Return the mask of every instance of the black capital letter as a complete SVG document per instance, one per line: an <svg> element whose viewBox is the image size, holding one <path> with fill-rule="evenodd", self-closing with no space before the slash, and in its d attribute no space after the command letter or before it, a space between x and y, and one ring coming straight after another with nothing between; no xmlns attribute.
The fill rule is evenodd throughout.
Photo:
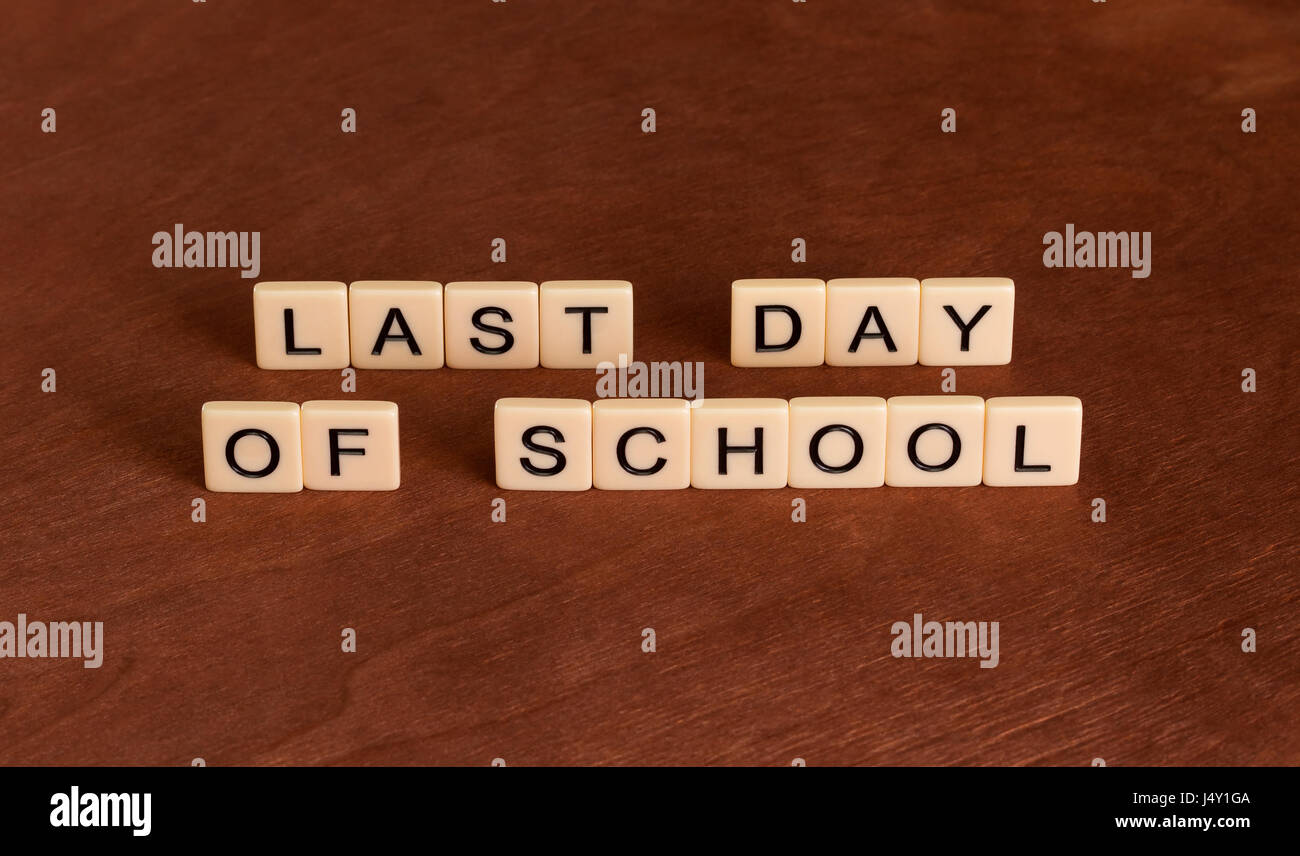
<svg viewBox="0 0 1300 856"><path fill-rule="evenodd" d="M286 354L321 355L322 349L318 347L310 347L300 348L295 346L295 342L293 312L293 308L285 308L283 312L286 348Z"/></svg>
<svg viewBox="0 0 1300 856"><path fill-rule="evenodd" d="M952 305L945 305L944 309L961 331L961 345L960 350L964 352L969 350L970 333L973 328L991 308L991 305L983 305L968 323L963 321Z"/></svg>
<svg viewBox="0 0 1300 856"><path fill-rule="evenodd" d="M832 474L841 474L852 470L860 463L864 453L864 445L861 435L850 426L842 424L831 424L821 428L812 436L809 447L809 454L812 461L819 470ZM839 466L833 466L826 464L820 455L819 450L820 443L825 436L833 432L842 432L849 435L853 443L853 453L850 459L846 464Z"/></svg>
<svg viewBox="0 0 1300 856"><path fill-rule="evenodd" d="M229 437L225 451L226 460L231 469L240 475L251 478L259 478L267 476L275 470L279 462L280 454L277 442L268 432L260 429L249 428L236 432ZM256 471L251 471L244 468L237 462L234 452L237 441L246 436L257 436L267 443L270 453L269 462L263 469Z"/></svg>
<svg viewBox="0 0 1300 856"><path fill-rule="evenodd" d="M388 312L380 333L372 349L372 355L381 355L386 341L391 340L406 341L412 355L419 357L422 353L400 309L396 307L391 307ZM401 335L395 335L390 332L394 322L398 325L401 331Z"/></svg>
<svg viewBox="0 0 1300 856"><path fill-rule="evenodd" d="M531 474L541 476L551 476L556 475L563 471L566 465L566 457L560 450L540 445L533 441L533 435L538 434L548 434L555 442L564 443L564 435L557 429L550 426L541 425L531 427L525 430L522 436L522 445L531 452L537 452L551 456L555 459L555 463L549 467L538 467L531 462L528 457L520 457L520 462L524 470Z"/></svg>
<svg viewBox="0 0 1300 856"><path fill-rule="evenodd" d="M510 350L514 342L514 336L506 329L485 324L481 321L483 316L489 314L498 315L505 322L512 322L510 314L503 308L489 306L478 309L472 316L472 323L475 328L484 332L497 334L503 337L503 344L499 346L485 346L478 337L470 338L471 345L478 351L485 354L496 355L502 354Z"/></svg>
<svg viewBox="0 0 1300 856"><path fill-rule="evenodd" d="M1026 426L1022 425L1018 425L1016 430L1015 453L1015 472L1047 472L1051 470L1051 465L1026 465L1024 462L1025 446Z"/></svg>
<svg viewBox="0 0 1300 856"><path fill-rule="evenodd" d="M719 427L718 432L718 471L720 475L727 475L727 455L737 452L750 453L755 454L754 475L763 475L763 427L755 427L754 432L755 441L753 446L727 446L727 427Z"/></svg>
<svg viewBox="0 0 1300 856"><path fill-rule="evenodd" d="M882 338L888 352L896 352L897 348L890 334L877 306L872 305L868 307L856 333L853 341L848 349L850 353L857 353L860 342L864 339ZM874 333L868 333L867 328L874 317L880 332Z"/></svg>
<svg viewBox="0 0 1300 856"><path fill-rule="evenodd" d="M755 340L757 352L777 352L789 350L797 344L801 336L802 326L800 316L792 307L784 305L757 305L756 309L755 324ZM767 312L782 312L790 318L792 325L792 331L790 337L785 343L773 345L766 344L765 325L765 320Z"/></svg>
<svg viewBox="0 0 1300 856"><path fill-rule="evenodd" d="M929 472L941 472L949 468L956 463L961 451L961 442L958 433L951 426L941 423L928 423L917 428L910 437L907 448L908 456L912 464L919 469ZM951 438L952 450L948 459L939 465L931 465L923 463L918 457L916 448L919 438L929 430L942 430Z"/></svg>
<svg viewBox="0 0 1300 856"><path fill-rule="evenodd" d="M582 314L582 354L591 354L591 314L605 314L609 312L608 307L566 307L564 311L568 314Z"/></svg>
<svg viewBox="0 0 1300 856"><path fill-rule="evenodd" d="M659 456L654 464L647 468L638 468L631 465L626 456L626 447L628 442L632 437L642 434L651 436L657 443L662 444L666 439L662 433L655 428L644 426L631 429L622 434L617 444L616 453L618 461L623 470L633 475L652 475L662 470L667 462L665 458Z"/></svg>
<svg viewBox="0 0 1300 856"><path fill-rule="evenodd" d="M368 436L368 429L332 429L328 429L330 449L331 476L341 476L340 461L340 455L365 455L365 450L361 448L353 448L341 449L338 445L338 440L341 435L356 436Z"/></svg>

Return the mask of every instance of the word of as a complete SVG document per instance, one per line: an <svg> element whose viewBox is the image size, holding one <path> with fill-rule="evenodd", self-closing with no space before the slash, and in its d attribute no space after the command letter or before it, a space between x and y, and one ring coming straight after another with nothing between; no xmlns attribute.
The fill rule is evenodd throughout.
<svg viewBox="0 0 1300 856"><path fill-rule="evenodd" d="M349 366L371 369L436 369L445 366L463 369L593 368L632 353L633 323L632 285L625 281L552 281L539 284L528 282L453 282L446 285L422 281L359 281L348 286L341 282L259 282L253 292L257 365L265 369L340 369Z"/></svg>
<svg viewBox="0 0 1300 856"><path fill-rule="evenodd" d="M944 278L920 280L906 278L869 278L861 279L755 279L735 281L732 285L731 316L731 364L742 367L812 366L823 364L838 366L933 365L1004 365L1011 360L1015 285L1007 278Z"/></svg>
<svg viewBox="0 0 1300 856"><path fill-rule="evenodd" d="M790 399L707 399L694 404L678 399L579 400L507 397L496 402L494 419L496 482L502 489L572 491L596 488L609 490L782 488L866 488L882 486L1041 486L1077 484L1081 444L1082 404L1077 397L979 397L978 396L810 397Z"/></svg>
<svg viewBox="0 0 1300 856"><path fill-rule="evenodd" d="M57 827L130 827L134 837L145 837L151 833L151 793L80 793L78 786L72 786L69 793L56 793L51 796L50 803L53 808L50 814L50 826Z"/></svg>
<svg viewBox="0 0 1300 856"><path fill-rule="evenodd" d="M1067 224L1064 235L1055 231L1047 232L1043 237L1044 250L1043 263L1046 268L1070 267L1091 268L1132 268L1131 278L1147 278L1151 271L1151 232L1075 232L1073 224Z"/></svg>
<svg viewBox="0 0 1300 856"><path fill-rule="evenodd" d="M980 658L980 668L996 668L999 662L999 622L922 622L922 613L915 613L911 622L897 621L891 627L891 635L896 637L891 644L892 657L958 658L963 657Z"/></svg>
<svg viewBox="0 0 1300 856"><path fill-rule="evenodd" d="M152 258L153 267L217 268L236 267L241 269L241 277L247 279L256 278L260 273L260 232L184 232L183 224L174 225L174 232L159 231L153 234L152 242L155 247Z"/></svg>
<svg viewBox="0 0 1300 856"><path fill-rule="evenodd" d="M97 670L103 663L103 622L28 622L25 612L17 615L17 622L0 621L0 658L82 658L84 668Z"/></svg>
<svg viewBox="0 0 1300 856"><path fill-rule="evenodd" d="M392 491L400 486L400 466L397 405L389 401L341 401L273 402L214 401L203 404L201 416L206 489L221 492L287 493L308 490Z"/></svg>

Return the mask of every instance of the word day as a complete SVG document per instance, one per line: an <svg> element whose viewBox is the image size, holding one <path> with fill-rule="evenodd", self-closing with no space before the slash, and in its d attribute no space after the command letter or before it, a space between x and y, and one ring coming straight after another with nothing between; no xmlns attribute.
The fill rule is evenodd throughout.
<svg viewBox="0 0 1300 856"><path fill-rule="evenodd" d="M476 282L385 281L357 281L348 286L341 282L258 282L253 290L257 366L266 369L340 369L349 366L368 369L526 369L534 368L589 369L632 353L633 333L632 285L623 281Z"/></svg>
<svg viewBox="0 0 1300 856"><path fill-rule="evenodd" d="M494 420L496 483L502 489L544 491L619 490L809 488L870 488L883 486L1067 486L1078 482L1082 423L1082 402L1073 396L980 398L979 396L807 397L789 399L707 399L693 404L675 399L597 400L506 398L496 401Z"/></svg>
<svg viewBox="0 0 1300 856"><path fill-rule="evenodd" d="M739 367L854 366L927 365L934 366L1005 365L1011 360L1015 288L1012 279L997 277L916 278L796 279L751 279L734 281L731 294L731 363Z"/></svg>

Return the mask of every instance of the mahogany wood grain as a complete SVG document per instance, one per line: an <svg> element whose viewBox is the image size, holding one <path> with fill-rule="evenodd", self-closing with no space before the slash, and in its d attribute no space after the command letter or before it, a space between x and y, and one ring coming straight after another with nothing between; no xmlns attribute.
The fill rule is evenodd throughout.
<svg viewBox="0 0 1300 856"><path fill-rule="evenodd" d="M0 762L175 764L527 763L982 764L1300 763L1297 499L1297 167L1300 20L1290 2L711 2L112 3L68 7L14 0L0 32L0 208L4 266L0 619L104 621L105 661L0 659ZM626 279L635 283L637 359L704 361L708 397L938 394L938 367L739 369L728 365L728 284L737 277L1007 275L1018 284L1012 364L957 370L960 394L1080 396L1084 403L1082 478L1076 488L507 494L508 522L492 524L492 403L501 396L596 397L591 371L359 371L356 397L399 403L404 487L391 494L208 495L203 488L198 412L204 400L341 398L339 372L269 372L254 366L250 281L231 269L154 269L150 236L181 222L187 229L261 231L261 279ZM1000 664L890 657L890 625L917 612L929 619L1000 621ZM1042 235L1065 228L1152 231L1152 276L1139 280L1123 269L1045 269ZM57 134L40 133L40 110L57 108ZM358 653L340 652L342 628L357 628ZM508 263L490 262L492 238L508 240ZM958 133L940 133L942 108L957 110ZM357 134L340 132L342 108L357 109ZM808 262L791 263L792 238L808 240ZM42 368L57 369L57 393L40 392ZM657 133L640 132L642 108L657 110ZM207 499L207 523L190 522L193 498ZM790 522L793 498L807 500L807 523ZM1106 499L1108 522L1091 522L1093 497ZM1258 133L1241 132L1245 107L1258 111ZM1243 368L1258 372L1258 393L1241 391ZM1240 648L1245 627L1258 632L1257 653ZM640 650L645 627L657 631L657 652Z"/></svg>

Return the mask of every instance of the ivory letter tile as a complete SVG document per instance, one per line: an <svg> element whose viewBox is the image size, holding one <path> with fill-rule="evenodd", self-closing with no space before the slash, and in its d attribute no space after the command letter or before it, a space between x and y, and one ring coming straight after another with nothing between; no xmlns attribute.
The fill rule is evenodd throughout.
<svg viewBox="0 0 1300 856"><path fill-rule="evenodd" d="M973 396L900 396L887 399L886 483L891 486L960 486L977 485L981 482L985 405L983 399Z"/></svg>
<svg viewBox="0 0 1300 856"><path fill-rule="evenodd" d="M691 409L691 484L697 488L742 489L779 488L786 486L788 466L789 409L786 401L781 399L706 399Z"/></svg>
<svg viewBox="0 0 1300 856"><path fill-rule="evenodd" d="M297 492L303 489L300 412L299 404L288 402L238 401L214 401L203 404L201 418L206 489L221 492L278 493Z"/></svg>
<svg viewBox="0 0 1300 856"><path fill-rule="evenodd" d="M740 367L781 367L822 365L825 356L826 312L826 284L822 279L739 279L732 284L731 319L731 363Z"/></svg>
<svg viewBox="0 0 1300 856"><path fill-rule="evenodd" d="M420 281L357 281L349 286L349 310L352 366L365 369L437 369L444 365L443 289L441 283Z"/></svg>
<svg viewBox="0 0 1300 856"><path fill-rule="evenodd" d="M258 282L253 290L256 357L258 366L264 369L340 369L348 366L349 356L348 299L346 285L341 282Z"/></svg>
<svg viewBox="0 0 1300 856"><path fill-rule="evenodd" d="M826 285L826 364L837 366L864 366L909 365L917 363L919 341L920 281L909 278L832 279Z"/></svg>
<svg viewBox="0 0 1300 856"><path fill-rule="evenodd" d="M876 397L798 397L790 400L790 437L789 486L801 488L873 488L883 486L885 474L886 426L886 400Z"/></svg>
<svg viewBox="0 0 1300 856"><path fill-rule="evenodd" d="M1056 396L1052 397L994 397L986 402L985 448L983 482L992 486L1027 486L1072 485L1078 482L1081 444L1082 404L1077 397Z"/></svg>
<svg viewBox="0 0 1300 856"><path fill-rule="evenodd" d="M604 399L593 404L594 434L594 487L605 490L638 490L681 489L690 486L691 458L691 416L689 403L681 399Z"/></svg>
<svg viewBox="0 0 1300 856"><path fill-rule="evenodd" d="M997 277L979 278L936 278L922 280L921 288L919 363L930 366L1001 365L1011 362L1015 289L1011 279Z"/></svg>
<svg viewBox="0 0 1300 856"><path fill-rule="evenodd" d="M539 364L539 313L537 284L530 282L485 281L447 283L444 294L445 342L446 366L459 369L519 369L536 368Z"/></svg>
<svg viewBox="0 0 1300 856"><path fill-rule="evenodd" d="M631 282L622 281L547 281L540 285L540 362L543 367L558 369L595 368L601 361L615 363L621 354L632 361L633 329L633 294Z"/></svg>
<svg viewBox="0 0 1300 856"><path fill-rule="evenodd" d="M317 400L305 402L302 406L303 466L305 486L310 490L384 491L397 489L400 484L398 406L389 401Z"/></svg>
<svg viewBox="0 0 1300 856"><path fill-rule="evenodd" d="M592 405L586 400L534 398L503 398L496 402L494 415L496 482L503 490L580 491L592 488Z"/></svg>

